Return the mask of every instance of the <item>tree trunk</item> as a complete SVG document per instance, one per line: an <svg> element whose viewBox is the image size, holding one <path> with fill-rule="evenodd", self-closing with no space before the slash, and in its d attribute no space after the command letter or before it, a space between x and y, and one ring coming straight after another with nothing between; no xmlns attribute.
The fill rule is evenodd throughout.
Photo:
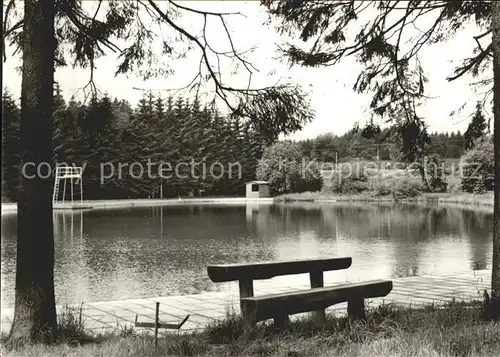
<svg viewBox="0 0 500 357"><path fill-rule="evenodd" d="M55 40L54 35L54 1L40 0L24 0L22 87L21 91L21 168L28 163L32 166L26 166L25 174L21 171L18 198L17 251L15 306L14 318L10 336L11 341L34 342L49 342L55 337L56 327L56 316L53 272L54 264L54 250L51 184L51 177L46 178L48 170L47 165L41 163L52 164L52 114ZM41 175L37 174L36 166L42 168Z"/></svg>
<svg viewBox="0 0 500 357"><path fill-rule="evenodd" d="M495 1L491 2L492 10L493 50L494 56L494 120L494 157L495 167L494 190L494 208L493 231L493 245L492 268L492 293L495 297L500 298L500 1Z"/></svg>

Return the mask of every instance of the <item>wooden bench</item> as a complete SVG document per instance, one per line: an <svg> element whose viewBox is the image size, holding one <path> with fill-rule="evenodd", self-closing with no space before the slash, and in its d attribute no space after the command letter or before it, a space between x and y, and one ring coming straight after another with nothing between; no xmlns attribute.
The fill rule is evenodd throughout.
<svg viewBox="0 0 500 357"><path fill-rule="evenodd" d="M324 287L323 272L345 269L351 266L353 260L349 257L335 258L270 262L235 264L213 265L207 267L208 275L213 282L220 282L239 281L240 303L242 315L248 324L252 325L259 321L273 318L276 324L285 325L288 321L288 316L297 313L313 311L317 318L324 320L326 308L337 303L348 302L348 315L352 318L364 318L364 298L385 297L392 289L392 281L384 280L376 280L358 283L350 283L327 287ZM254 297L253 280L271 279L272 277L303 273L309 273L311 289L284 293L267 295Z"/></svg>

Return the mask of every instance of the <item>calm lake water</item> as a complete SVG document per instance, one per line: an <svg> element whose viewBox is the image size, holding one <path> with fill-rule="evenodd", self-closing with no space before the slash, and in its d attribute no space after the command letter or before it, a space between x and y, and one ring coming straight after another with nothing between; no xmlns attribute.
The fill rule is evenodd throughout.
<svg viewBox="0 0 500 357"><path fill-rule="evenodd" d="M211 283L205 269L208 264L252 261L351 256L354 262L349 269L333 273L338 281L385 278L464 271L491 267L492 237L492 214L464 209L399 205L382 206L363 204L338 205L332 204L301 203L277 205L268 204L226 205L185 205L117 210L94 210L82 212L55 212L55 280L58 303L72 303L197 293L205 291L227 289L228 285ZM1 250L2 296L2 307L13 307L16 242L16 215L2 216Z"/></svg>

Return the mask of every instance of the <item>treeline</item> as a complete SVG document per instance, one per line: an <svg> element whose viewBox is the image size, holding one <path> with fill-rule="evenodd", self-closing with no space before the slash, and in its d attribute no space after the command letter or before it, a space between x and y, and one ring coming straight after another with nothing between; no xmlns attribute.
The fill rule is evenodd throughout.
<svg viewBox="0 0 500 357"><path fill-rule="evenodd" d="M317 138L303 140L299 142L303 155L322 162L335 162L336 158L340 161L350 161L358 158L361 160L375 160L378 152L381 160L392 160L397 161L400 154L400 149L390 140L383 140L375 138L371 139L366 138L354 129L342 135L336 135L331 133L319 135ZM430 140L429 148L428 152L439 155L443 158L460 158L464 153L464 135L459 132L439 133L436 132L429 134ZM381 131L379 138L384 138L389 129L388 128Z"/></svg>
<svg viewBox="0 0 500 357"><path fill-rule="evenodd" d="M84 167L84 199L160 197L160 193L165 197L212 195L244 195L244 182L255 178L258 159L262 157L266 141L257 134L253 128L239 120L224 117L201 103L198 99L190 100L182 96L162 98L149 93L142 98L134 108L127 100L111 99L106 95L83 104L72 99L66 103L56 82L54 90L54 162ZM312 139L302 140L297 143L302 156L322 162L335 162L336 156L340 162L355 160L375 160L378 152L381 160L400 161L401 150L389 134L390 128L383 129L372 138L368 138L360 133L359 128L355 127L344 135L324 134ZM7 89L2 98L3 111L2 116L2 199L16 200L20 170L19 156L20 109ZM442 158L460 158L464 153L464 148L472 145L473 140L483 134L487 125L479 109L465 133L430 133L425 152L438 155ZM167 172L163 171L165 178L157 177L160 169L155 165L162 162L167 163Z"/></svg>
<svg viewBox="0 0 500 357"><path fill-rule="evenodd" d="M263 142L251 127L238 120L224 117L217 112L202 104L198 99L190 100L181 96L164 98L149 93L143 97L134 109L126 100L111 99L107 95L84 104L73 99L66 103L57 84L54 95L54 163L64 163L83 167L84 199L159 197L160 189L165 197L212 195L240 195L244 193L244 183L254 178L257 160L262 154ZM19 172L19 135L20 109L7 90L3 95L2 178L3 197L16 201ZM161 162L165 162L162 173L164 178L158 177ZM123 168L118 170L120 162Z"/></svg>

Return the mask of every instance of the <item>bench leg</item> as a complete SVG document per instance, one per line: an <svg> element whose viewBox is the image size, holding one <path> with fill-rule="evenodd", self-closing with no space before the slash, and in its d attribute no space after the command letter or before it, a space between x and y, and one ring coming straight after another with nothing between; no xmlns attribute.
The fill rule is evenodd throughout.
<svg viewBox="0 0 500 357"><path fill-rule="evenodd" d="M349 318L350 318L354 320L361 319L365 319L366 317L364 305L364 299L362 298L356 298L358 299L353 299L348 301L347 311L348 313Z"/></svg>
<svg viewBox="0 0 500 357"><path fill-rule="evenodd" d="M311 313L312 319L313 319L315 323L322 324L324 324L326 320L325 314L325 310L319 310Z"/></svg>
<svg viewBox="0 0 500 357"><path fill-rule="evenodd" d="M316 288L323 287L324 285L324 281L323 272L321 271L311 271L310 274L310 280L311 288ZM320 324L324 324L325 320L325 310L323 309L312 312L312 317L314 321L319 323Z"/></svg>
<svg viewBox="0 0 500 357"><path fill-rule="evenodd" d="M285 315L279 315L274 317L274 324L281 328L285 328L289 325L290 321L288 315L284 314Z"/></svg>
<svg viewBox="0 0 500 357"><path fill-rule="evenodd" d="M241 304L241 311L243 319L243 321L244 327L243 325L244 333L244 337L247 341L251 336L253 331L256 323L256 310L249 307L244 304Z"/></svg>
<svg viewBox="0 0 500 357"><path fill-rule="evenodd" d="M255 322L249 319L245 318L244 319L243 334L243 338L246 342L247 341L252 338L253 335L255 330Z"/></svg>

